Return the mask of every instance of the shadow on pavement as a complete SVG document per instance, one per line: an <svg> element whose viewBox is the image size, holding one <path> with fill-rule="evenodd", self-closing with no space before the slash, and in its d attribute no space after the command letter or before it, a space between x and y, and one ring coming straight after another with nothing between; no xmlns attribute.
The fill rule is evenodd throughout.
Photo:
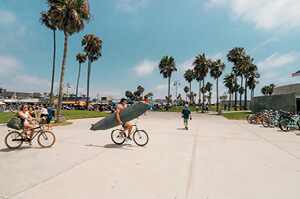
<svg viewBox="0 0 300 199"><path fill-rule="evenodd" d="M91 145L86 145L84 146L97 147L112 149L119 149L130 150L132 149L124 148L125 147L136 147L131 145L132 144L124 144L120 145L112 144L108 144L103 146L90 144Z"/></svg>
<svg viewBox="0 0 300 199"><path fill-rule="evenodd" d="M177 130L185 130L185 128L177 128Z"/></svg>
<svg viewBox="0 0 300 199"><path fill-rule="evenodd" d="M0 148L0 152L6 152L17 151L21 151L21 150L33 148L34 147L27 146L23 146L25 147L20 147L16 149L5 148L1 149ZM39 146L38 148L40 148Z"/></svg>

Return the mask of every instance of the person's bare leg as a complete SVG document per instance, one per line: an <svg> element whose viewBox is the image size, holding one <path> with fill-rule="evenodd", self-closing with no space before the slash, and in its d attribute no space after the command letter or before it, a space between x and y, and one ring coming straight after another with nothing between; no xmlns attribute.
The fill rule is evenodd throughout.
<svg viewBox="0 0 300 199"><path fill-rule="evenodd" d="M132 126L131 123L128 123L128 138L130 135L132 130Z"/></svg>
<svg viewBox="0 0 300 199"><path fill-rule="evenodd" d="M32 145L32 140L35 130L33 129L31 129L30 140L29 144Z"/></svg>

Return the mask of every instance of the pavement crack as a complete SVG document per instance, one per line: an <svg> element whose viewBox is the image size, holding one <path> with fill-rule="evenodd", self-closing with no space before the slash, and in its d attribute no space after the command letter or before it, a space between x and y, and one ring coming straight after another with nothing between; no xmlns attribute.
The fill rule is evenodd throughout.
<svg viewBox="0 0 300 199"><path fill-rule="evenodd" d="M197 140L198 136L197 135L199 131L199 122L198 120L197 126L196 133L194 137L194 141L193 145L192 154L190 165L188 176L188 178L185 197L187 199L188 197L189 192L193 175L194 162L196 151Z"/></svg>
<svg viewBox="0 0 300 199"><path fill-rule="evenodd" d="M60 172L57 174L45 180L35 184L20 191L12 195L7 198L6 199L12 198L17 195L28 190L37 186L44 183L49 181L53 179L58 176L63 174L80 165L90 160L95 158L100 155L108 151L108 149L103 151L102 151L99 153L98 153L91 157L82 161L77 164L72 166L67 169L66 169L61 172ZM2 198L4 199L6 198Z"/></svg>
<svg viewBox="0 0 300 199"><path fill-rule="evenodd" d="M287 150L281 147L269 140L260 135L253 131L248 129L246 129L248 131L252 133L253 134L254 134L260 138L266 141L276 147L290 155L299 160L300 158ZM234 123L244 129L245 129L242 125L238 124L234 122Z"/></svg>

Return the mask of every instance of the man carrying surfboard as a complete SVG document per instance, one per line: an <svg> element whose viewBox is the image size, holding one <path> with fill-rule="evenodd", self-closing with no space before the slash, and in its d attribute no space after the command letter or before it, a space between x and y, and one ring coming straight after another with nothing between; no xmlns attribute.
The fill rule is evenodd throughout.
<svg viewBox="0 0 300 199"><path fill-rule="evenodd" d="M125 124L121 121L120 116L120 111L125 108L126 108L126 99L124 98L122 98L120 102L122 104L118 105L116 112L116 117L120 125L122 125L123 129L123 132L122 130L121 135L127 140L133 140L130 138L130 134L132 129L132 124L130 122L126 122ZM126 134L123 133L127 130L128 130L128 135L126 138Z"/></svg>

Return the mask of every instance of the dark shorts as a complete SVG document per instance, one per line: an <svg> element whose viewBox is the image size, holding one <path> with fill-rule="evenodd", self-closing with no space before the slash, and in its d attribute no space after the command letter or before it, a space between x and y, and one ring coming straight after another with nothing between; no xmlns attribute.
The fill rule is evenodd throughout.
<svg viewBox="0 0 300 199"><path fill-rule="evenodd" d="M126 127L125 124L127 123L123 123L122 126L125 130Z"/></svg>
<svg viewBox="0 0 300 199"><path fill-rule="evenodd" d="M47 118L46 121L47 124L51 124L50 123L52 119L53 118Z"/></svg>

